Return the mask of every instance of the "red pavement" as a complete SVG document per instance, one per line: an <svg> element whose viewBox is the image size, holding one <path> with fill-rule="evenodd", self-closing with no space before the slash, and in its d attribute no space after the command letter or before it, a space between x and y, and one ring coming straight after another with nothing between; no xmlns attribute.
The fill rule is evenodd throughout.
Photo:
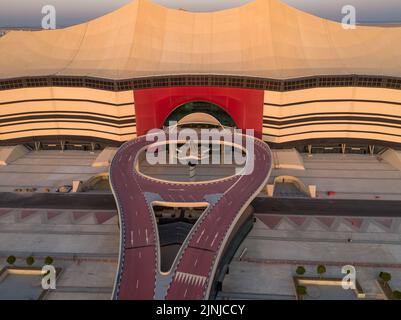
<svg viewBox="0 0 401 320"><path fill-rule="evenodd" d="M154 299L158 269L158 244L156 240L157 230L152 212L144 196L144 192L155 193L167 201L184 202L204 201L205 195L224 194L222 198L205 213L191 233L188 243L184 243L184 247L179 262L172 271L173 278L167 291L166 299L180 300L191 299L207 299L214 276L214 269L226 245L226 241L230 234L230 230L241 215L243 211L267 180L271 167L271 156L268 146L259 140L255 140L255 171L250 175L233 177L212 183L208 183L185 185L158 181L146 178L134 171L134 163L136 156L142 148L152 144L141 137L122 146L115 156L110 169L110 179L119 210L121 222L121 254L114 295L114 299Z"/></svg>

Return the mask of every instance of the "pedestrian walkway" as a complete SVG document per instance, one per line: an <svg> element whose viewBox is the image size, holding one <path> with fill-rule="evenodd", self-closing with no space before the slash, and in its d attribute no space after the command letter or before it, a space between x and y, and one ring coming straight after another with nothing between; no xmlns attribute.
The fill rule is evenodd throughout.
<svg viewBox="0 0 401 320"><path fill-rule="evenodd" d="M268 183L272 184L275 178L279 176L293 176L298 178L306 185L317 185L317 198L350 199L370 199L393 200L401 200L401 171L393 167L379 156L347 154L313 154L311 157L307 154L301 154L305 168L305 170L277 169L273 170Z"/></svg>
<svg viewBox="0 0 401 320"><path fill-rule="evenodd" d="M270 296L273 300L275 295L294 295L294 287L292 279L298 266L305 266L307 276L317 276L316 269L318 265L325 265L327 269L325 276L340 278L344 277L341 271L342 267L349 264L356 268L357 278L364 291L369 299L383 298L383 294L377 284L376 279L381 271L390 272L392 276L391 285L394 290L401 290L401 248L400 244L401 224L400 218L363 217L329 216L281 216L263 215L256 215L256 222L253 229L238 249L229 267L229 274L224 278L222 297L239 296L252 294Z"/></svg>
<svg viewBox="0 0 401 320"><path fill-rule="evenodd" d="M107 168L101 167L95 168L91 166L99 153L98 151L93 153L82 151L57 151L47 150L45 151L32 151L17 160L6 166L0 166L0 192L11 192L16 189L35 188L37 192L54 192L59 186L66 185L72 185L73 180L78 180L85 181L97 174L107 170Z"/></svg>

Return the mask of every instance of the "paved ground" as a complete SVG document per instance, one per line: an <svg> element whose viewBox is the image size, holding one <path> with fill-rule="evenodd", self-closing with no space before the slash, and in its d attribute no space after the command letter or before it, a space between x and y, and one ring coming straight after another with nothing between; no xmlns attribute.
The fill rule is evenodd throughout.
<svg viewBox="0 0 401 320"><path fill-rule="evenodd" d="M330 198L341 199L372 199L395 200L401 200L401 171L399 171L377 156L364 155L340 154L313 154L312 158L306 154L301 154L305 167L306 171L294 170L285 170L283 169L273 170L269 183L273 183L275 177L285 175L297 176L305 185L317 185L318 198L329 198L327 193L333 190L336 194Z"/></svg>
<svg viewBox="0 0 401 320"><path fill-rule="evenodd" d="M196 167L196 174L194 178L190 180L189 173L189 167L184 165L159 165L155 167L150 165L145 161L143 161L140 166L140 170L143 174L148 175L154 178L163 180L187 182L192 181L207 181L224 178L230 176L235 175L236 166L232 165L223 165L219 166L213 165L201 165L201 164Z"/></svg>
<svg viewBox="0 0 401 320"><path fill-rule="evenodd" d="M328 267L328 276L341 276L340 267L346 264L354 264L358 272L358 279L370 298L384 298L375 280L381 270L387 271L394 275L390 285L395 289L401 290L401 218L364 217L292 216L257 214L257 223L237 252L223 286L224 291L218 298L231 299L294 299L293 288L291 277L298 265L305 265L309 275L315 275L316 264L323 263ZM50 255L55 258L55 264L64 270L59 280L58 289L48 295L46 299L110 299L117 265L118 243L117 212L96 210L4 209L0 209L0 268L4 266L6 257L10 254L16 255L18 259L17 265L25 265L23 259L32 253L37 259L37 266L41 266L43 257ZM246 247L247 252L241 261L237 259Z"/></svg>
<svg viewBox="0 0 401 320"><path fill-rule="evenodd" d="M273 176L288 174L298 176L304 183L318 185L318 200L268 198L260 197L253 202L256 211L261 214L255 227L238 251L230 267L230 273L225 280L220 298L267 299L294 299L293 286L291 277L297 265L302 264L307 267L308 275L315 275L316 265L321 262L328 266L328 276L341 276L339 271L342 264L353 263L357 268L359 281L370 298L384 298L375 280L381 270L389 271L393 275L392 288L401 290L401 221L401 173L376 157L349 155L314 155L311 159L303 154L306 171L274 170ZM34 254L40 263L44 256L51 255L64 270L57 290L48 295L47 299L109 299L113 287L119 244L115 201L111 194L24 194L0 193L0 208L26 208L22 209L0 209L0 268L4 265L5 257L10 254L17 255L19 265L27 255ZM93 169L90 165L96 156L89 152L47 152L33 153L9 166L0 168L0 191L8 191L17 186L55 187L73 180L88 178L99 172L107 171L107 168ZM242 262L237 258L244 248L249 248ZM336 191L336 196L328 198L327 191ZM343 200L342 198L355 199L361 200ZM384 199L400 201L380 201Z"/></svg>
<svg viewBox="0 0 401 320"><path fill-rule="evenodd" d="M72 185L72 180L80 180L85 181L96 174L107 171L107 168L92 168L91 165L96 158L99 152L92 153L81 151L40 151L29 153L25 156L6 166L0 166L0 192L8 192L13 191L17 188L30 188L34 187L38 189L38 192L43 192L46 187L53 191L63 184Z"/></svg>
<svg viewBox="0 0 401 320"><path fill-rule="evenodd" d="M113 288L116 266L116 262L110 262L98 260L96 261L84 261L79 263L71 261L67 261L63 263L64 269L57 284L57 289L49 294L47 297L48 300L66 300L85 300L89 299L102 300L111 299L111 295Z"/></svg>
<svg viewBox="0 0 401 320"><path fill-rule="evenodd" d="M92 256L93 254L108 257L116 257L119 239L118 238L117 217L115 212L103 211L74 211L38 210L0 209L0 254L26 254L31 253L42 254L62 255L71 256L75 254Z"/></svg>
<svg viewBox="0 0 401 320"><path fill-rule="evenodd" d="M258 217L254 228L239 248L230 266L230 274L226 276L223 285L223 292L219 298L246 297L250 295L260 295L274 300L278 297L294 299L294 292L292 278L298 265L304 265L307 270L307 275L316 276L316 266L322 262L328 269L327 275L333 277L342 277L341 267L348 264L355 265L357 272L357 278L369 299L382 299L383 295L376 281L379 271L388 271L394 276L390 284L394 290L401 290L401 248L399 244L401 240L401 222L399 218L393 219L387 219L367 217L362 219L351 217L328 217L270 216L262 215ZM243 257L239 257L246 247L246 251Z"/></svg>
<svg viewBox="0 0 401 320"><path fill-rule="evenodd" d="M307 185L317 185L318 198L349 199L364 199L401 200L401 172L394 168L383 160L379 156L342 154L313 154L312 158L305 154L301 154L306 170L302 171L298 170L278 169L273 170L269 183L273 182L275 177L283 175L290 175L298 177ZM7 166L0 167L0 192L9 192L17 188L36 187L40 193L47 187L53 191L59 186L65 184L71 184L74 179L86 180L98 173L108 171L108 167L96 168L90 166L100 152L93 153L80 151L40 151L31 153ZM165 167L156 167L143 166L143 171L156 177L165 179L172 178L179 181L188 179L188 171L186 167L169 166L168 173ZM197 180L208 180L232 174L233 169L228 166L221 168L211 168L206 166L197 168ZM335 195L327 196L329 191L334 191Z"/></svg>
<svg viewBox="0 0 401 320"><path fill-rule="evenodd" d="M32 254L36 260L35 266L42 266L44 257L49 256L53 257L55 266L63 269L57 284L57 290L48 294L47 299L110 299L112 292L117 265L119 242L119 231L117 225L117 213L113 211L90 210L92 211L78 210L0 209L0 268L5 265L5 260L8 255L14 255L18 258L16 265L25 266L24 258Z"/></svg>

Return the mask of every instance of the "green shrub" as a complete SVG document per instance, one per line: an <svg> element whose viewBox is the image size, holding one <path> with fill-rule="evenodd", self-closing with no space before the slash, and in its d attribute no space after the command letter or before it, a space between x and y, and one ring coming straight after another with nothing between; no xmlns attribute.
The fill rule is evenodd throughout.
<svg viewBox="0 0 401 320"><path fill-rule="evenodd" d="M301 266L298 266L296 270L296 273L301 276L305 274L306 270L305 267Z"/></svg>
<svg viewBox="0 0 401 320"><path fill-rule="evenodd" d="M13 265L16 261L16 257L12 255L8 257L7 260L6 260L9 265Z"/></svg>
<svg viewBox="0 0 401 320"><path fill-rule="evenodd" d="M393 292L393 295L394 299L399 300L401 300L401 292L397 290Z"/></svg>
<svg viewBox="0 0 401 320"><path fill-rule="evenodd" d="M26 258L26 263L28 266L32 266L34 264L35 260L33 256L30 256Z"/></svg>
<svg viewBox="0 0 401 320"><path fill-rule="evenodd" d="M305 296L307 293L307 288L304 286L298 285L296 288L297 295L301 297Z"/></svg>
<svg viewBox="0 0 401 320"><path fill-rule="evenodd" d="M53 262L54 261L52 257L48 256L44 259L44 263L47 265L51 265Z"/></svg>
<svg viewBox="0 0 401 320"><path fill-rule="evenodd" d="M327 272L325 271L327 271L325 266L323 265L319 265L317 268L317 273L321 276Z"/></svg>
<svg viewBox="0 0 401 320"><path fill-rule="evenodd" d="M379 277L387 284L390 280L391 282L391 278L392 278L390 273L386 272L380 272Z"/></svg>

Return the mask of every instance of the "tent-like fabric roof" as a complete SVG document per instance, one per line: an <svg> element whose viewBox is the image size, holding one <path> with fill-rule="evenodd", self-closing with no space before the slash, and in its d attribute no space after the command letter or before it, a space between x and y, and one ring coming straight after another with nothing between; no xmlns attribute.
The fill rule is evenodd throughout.
<svg viewBox="0 0 401 320"><path fill-rule="evenodd" d="M355 30L342 28L341 24L316 17L291 7L277 0L257 0L237 8L209 13L196 13L164 8L147 0L133 0L131 3L114 12L89 22L63 29L43 31L13 31L0 38L0 79L29 76L62 75L99 77L116 80L149 76L188 74L213 74L251 76L278 79L294 78L318 75L346 75L350 74L369 75L401 76L401 28L368 27L358 26Z"/></svg>

